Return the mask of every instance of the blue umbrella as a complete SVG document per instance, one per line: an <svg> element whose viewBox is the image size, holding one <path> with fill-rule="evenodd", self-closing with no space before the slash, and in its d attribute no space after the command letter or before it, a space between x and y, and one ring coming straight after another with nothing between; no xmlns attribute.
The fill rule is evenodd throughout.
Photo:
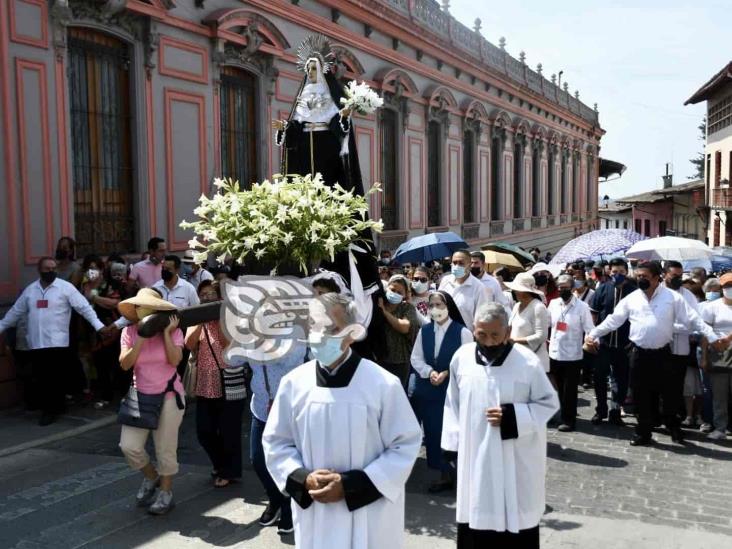
<svg viewBox="0 0 732 549"><path fill-rule="evenodd" d="M645 237L629 229L602 229L586 233L570 241L562 247L552 259L550 264L564 264L580 260L587 260L622 254L638 241L646 239Z"/></svg>
<svg viewBox="0 0 732 549"><path fill-rule="evenodd" d="M444 232L432 233L412 238L401 245L399 247L394 255L393 259L401 263L426 263L436 260L440 260L451 255L455 251L461 249L467 249L468 245L463 239L453 232L448 231Z"/></svg>

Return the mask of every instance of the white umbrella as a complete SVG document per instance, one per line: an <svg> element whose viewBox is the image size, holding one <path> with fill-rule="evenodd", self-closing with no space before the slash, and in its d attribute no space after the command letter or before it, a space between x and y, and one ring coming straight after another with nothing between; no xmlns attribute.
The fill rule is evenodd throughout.
<svg viewBox="0 0 732 549"><path fill-rule="evenodd" d="M625 255L629 258L641 260L672 260L681 261L697 259L709 259L713 252L713 250L701 241L687 238L669 236L661 237L644 240L638 242L628 249Z"/></svg>

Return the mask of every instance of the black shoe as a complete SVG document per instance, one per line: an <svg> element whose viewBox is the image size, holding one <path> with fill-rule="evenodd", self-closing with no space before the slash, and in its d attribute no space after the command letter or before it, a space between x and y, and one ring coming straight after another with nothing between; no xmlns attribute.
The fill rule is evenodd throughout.
<svg viewBox="0 0 732 549"><path fill-rule="evenodd" d="M258 521L260 525L265 527L270 526L274 524L279 520L281 513L281 509L278 507L273 507L272 504L268 504L268 505Z"/></svg>
<svg viewBox="0 0 732 549"><path fill-rule="evenodd" d="M433 482L430 484L427 491L432 494L450 490L452 490L454 487L452 480L441 479Z"/></svg>
<svg viewBox="0 0 732 549"><path fill-rule="evenodd" d="M630 446L646 446L650 445L653 441L652 437L639 435L634 435L630 442Z"/></svg>
<svg viewBox="0 0 732 549"><path fill-rule="evenodd" d="M600 425L603 421L606 418L596 413L591 419L591 423L594 425Z"/></svg>
<svg viewBox="0 0 732 549"><path fill-rule="evenodd" d="M40 418L38 424L40 426L47 426L55 422L56 420L56 416L52 414L44 413L43 413Z"/></svg>
<svg viewBox="0 0 732 549"><path fill-rule="evenodd" d="M564 423L563 423L558 426L557 430L560 432L570 432L574 431L574 427L575 426Z"/></svg>
<svg viewBox="0 0 732 549"><path fill-rule="evenodd" d="M286 515L287 516L283 515L279 522L277 531L278 535L285 535L293 533L294 529L291 513Z"/></svg>
<svg viewBox="0 0 732 549"><path fill-rule="evenodd" d="M621 416L619 412L610 412L608 419L608 423L615 426L619 426L621 427L626 425Z"/></svg>
<svg viewBox="0 0 732 549"><path fill-rule="evenodd" d="M684 442L684 437L682 431L678 428L671 431L671 440L676 443L681 444L685 443Z"/></svg>

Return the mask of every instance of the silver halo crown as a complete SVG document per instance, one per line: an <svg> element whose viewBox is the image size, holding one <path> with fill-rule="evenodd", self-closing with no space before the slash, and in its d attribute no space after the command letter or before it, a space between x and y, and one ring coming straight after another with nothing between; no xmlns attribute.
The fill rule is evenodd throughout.
<svg viewBox="0 0 732 549"><path fill-rule="evenodd" d="M308 36L300 45L297 50L297 66L300 71L307 72L307 61L312 58L318 58L323 69L323 73L326 74L332 70L335 60L335 56L331 48L330 41L323 35L318 34Z"/></svg>

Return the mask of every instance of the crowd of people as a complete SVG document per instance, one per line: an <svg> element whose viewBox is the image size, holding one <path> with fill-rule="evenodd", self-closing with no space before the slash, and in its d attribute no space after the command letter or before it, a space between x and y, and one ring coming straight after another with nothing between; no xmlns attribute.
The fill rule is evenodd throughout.
<svg viewBox="0 0 732 549"><path fill-rule="evenodd" d="M365 348L365 326L358 327L359 312L343 278L326 270L311 278L322 330L282 358L266 363L226 364L224 351L229 343L218 319L181 330L176 310L222 300L222 281L236 277L234 268L196 263L192 250L180 256L168 253L164 239L150 238L145 255L133 261L121 254L76 256L74 240L66 236L58 241L55 255L38 261L38 279L28 286L0 322L0 333L11 345L27 408L41 410L39 425L50 425L68 404L83 402L103 410L119 400L144 412L121 423L120 448L130 465L145 477L135 499L152 514L165 514L173 508L173 478L178 470L178 435L188 398L194 397L197 438L212 462L212 484L223 489L242 478L242 430L249 397L250 461L269 502L259 521L262 526L276 525L283 536L295 530L298 547L326 547L313 533L344 516L342 529L332 528L332 548L361 535L373 548L403 527L403 488L421 444L434 477L429 493L457 490L458 547L477 547L490 542L519 547L538 547L538 524L542 511L547 425L565 433L576 429L578 392L594 389L596 406L590 423L623 428L628 415L637 416L632 445L651 444L653 431L664 424L673 442L683 443L686 430L698 429L714 441L727 438L732 386L732 272L712 278L698 268L686 274L680 262L629 262L624 259L554 265L541 261L539 249L530 250L536 262L523 270L487 264L483 252L460 250L438 263L399 265L386 250L380 254L379 273L383 287L375 299L376 326L384 331L379 348ZM169 313L160 331L144 335L141 326L147 316ZM155 466L144 448L150 434L155 446ZM331 504L333 513L323 514L319 505Z"/></svg>

